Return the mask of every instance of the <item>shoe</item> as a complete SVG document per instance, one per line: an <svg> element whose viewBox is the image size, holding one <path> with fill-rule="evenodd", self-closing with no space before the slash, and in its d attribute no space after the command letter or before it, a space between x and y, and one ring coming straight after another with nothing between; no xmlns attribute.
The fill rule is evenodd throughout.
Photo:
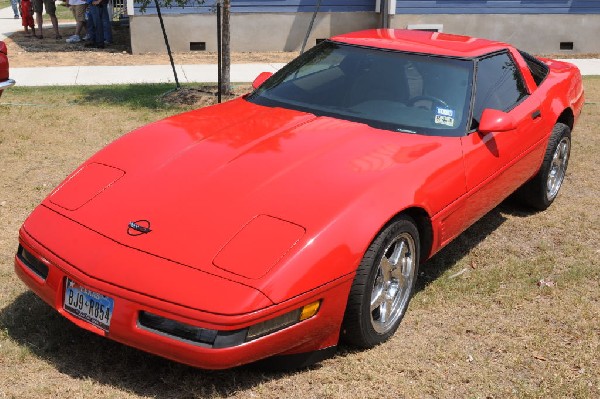
<svg viewBox="0 0 600 399"><path fill-rule="evenodd" d="M111 41L104 41L104 45L111 45L114 43Z"/></svg>
<svg viewBox="0 0 600 399"><path fill-rule="evenodd" d="M14 15L14 19L19 19L20 18L19 15Z"/></svg>
<svg viewBox="0 0 600 399"><path fill-rule="evenodd" d="M67 44L68 43L77 43L81 41L81 39L79 35L73 35L66 39Z"/></svg>
<svg viewBox="0 0 600 399"><path fill-rule="evenodd" d="M82 40L87 41L91 39L91 36L88 34L86 34L82 39Z"/></svg>
<svg viewBox="0 0 600 399"><path fill-rule="evenodd" d="M56 35L55 39L57 40L62 39L62 36L60 35Z"/></svg>

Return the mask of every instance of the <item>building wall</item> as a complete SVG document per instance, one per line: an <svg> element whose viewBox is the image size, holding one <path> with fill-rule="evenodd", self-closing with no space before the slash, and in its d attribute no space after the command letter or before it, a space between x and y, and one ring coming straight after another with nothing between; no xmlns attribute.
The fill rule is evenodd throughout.
<svg viewBox="0 0 600 399"><path fill-rule="evenodd" d="M526 51L537 54L559 54L600 53L600 14L522 14L518 15L510 14L472 14L468 15L450 14L398 14L393 16L390 26L394 28L405 28L409 25L420 24L442 24L444 32L481 37L510 43ZM573 43L573 50L560 50L561 43Z"/></svg>
<svg viewBox="0 0 600 399"><path fill-rule="evenodd" d="M279 13L275 14L253 13L231 14L231 51L298 51L301 47L313 13L300 13ZM181 15L165 15L164 21L171 48L176 52L190 51L190 42L205 42L207 51L216 51L216 18L214 14L183 14ZM307 47L312 47L318 39L324 39L340 33L371 28L377 25L378 15L372 12L360 12L334 13L328 12L319 14L315 21ZM132 53L136 54L148 52L165 52L166 48L157 15L130 16Z"/></svg>
<svg viewBox="0 0 600 399"><path fill-rule="evenodd" d="M402 28L415 24L442 24L444 32L469 35L510 42L532 53L600 53L600 0L396 0L395 14L391 18L391 27ZM296 51L300 48L318 0L232 0L231 41L233 51ZM166 28L172 49L176 51L190 51L190 42L206 43L206 51L216 51L216 16L214 12L214 0L207 0L201 4L190 1L189 6L181 7L162 8ZM346 32L377 27L379 23L379 14L374 12L376 0L323 0L308 43L310 47L319 39ZM141 12L139 1L134 7L131 23L132 51L137 53L166 51L154 5ZM573 50L560 50L561 43L573 43Z"/></svg>

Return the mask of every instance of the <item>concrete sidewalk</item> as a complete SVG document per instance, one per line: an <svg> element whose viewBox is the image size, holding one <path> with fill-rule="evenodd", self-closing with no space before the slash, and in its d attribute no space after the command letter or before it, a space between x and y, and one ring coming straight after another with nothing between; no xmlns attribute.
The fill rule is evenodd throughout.
<svg viewBox="0 0 600 399"><path fill-rule="evenodd" d="M16 80L18 86L84 85L136 84L147 83L174 83L175 81L171 65L147 65L145 66L79 66L57 67L11 68L10 72L11 78ZM176 65L176 70L179 82L184 83L202 82L211 83L217 82L217 64L200 64L198 65ZM251 82L262 72L275 72L286 64L280 63L270 64L235 64L231 66L231 82Z"/></svg>
<svg viewBox="0 0 600 399"><path fill-rule="evenodd" d="M87 85L133 84L150 83L175 83L174 76L170 65L144 65L142 66L75 66L55 67L11 68L10 72L11 78L16 80L18 86ZM181 83L217 83L217 64L198 64L196 65L176 65L177 76ZM275 72L286 64L280 63L257 63L253 64L232 64L231 69L231 82L252 82L261 71ZM21 29L21 19L13 19L12 7L0 9L0 41ZM583 75L600 75L600 59L573 59L564 61L572 62L579 67Z"/></svg>
<svg viewBox="0 0 600 399"><path fill-rule="evenodd" d="M145 66L77 66L55 67L11 68L10 73L12 78L16 80L18 86L85 85L135 84L150 83L175 83L174 76L170 65L147 65ZM199 64L197 65L176 65L176 70L180 83L217 83L217 64ZM251 82L262 72L275 72L285 65L284 63L269 63L257 64L235 64L231 66L231 82ZM572 59L567 61L576 64L580 69L583 75L600 75L600 59Z"/></svg>
<svg viewBox="0 0 600 399"><path fill-rule="evenodd" d="M21 19L14 19L13 11L11 6L4 8L0 9L0 40L4 41L3 40L11 35L15 32L21 31L23 30L22 23Z"/></svg>

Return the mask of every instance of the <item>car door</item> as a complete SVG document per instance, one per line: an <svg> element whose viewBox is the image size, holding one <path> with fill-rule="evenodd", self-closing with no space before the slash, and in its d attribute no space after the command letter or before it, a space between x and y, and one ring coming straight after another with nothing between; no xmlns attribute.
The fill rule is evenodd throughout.
<svg viewBox="0 0 600 399"><path fill-rule="evenodd" d="M521 185L534 173L538 163L537 156L532 151L543 137L542 120L539 100L529 92L519 68L510 53L506 50L480 59L476 62L475 89L471 130L469 134L462 138L462 142L467 190L467 199L465 205L465 221L470 224L492 209ZM482 115L487 108L506 112L506 118L512 122L512 127L504 131L480 132L478 128Z"/></svg>

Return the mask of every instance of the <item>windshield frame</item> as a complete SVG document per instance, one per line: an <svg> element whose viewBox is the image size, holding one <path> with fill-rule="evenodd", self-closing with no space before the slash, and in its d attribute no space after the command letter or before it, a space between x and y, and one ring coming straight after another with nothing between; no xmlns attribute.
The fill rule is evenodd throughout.
<svg viewBox="0 0 600 399"><path fill-rule="evenodd" d="M451 56L383 48L352 44L329 40L325 40L290 62L274 74L244 98L255 104L270 107L277 107L305 112L318 116L324 116L366 124L374 128L399 132L404 132L422 135L460 137L466 136L469 130L472 111L475 80L475 70L476 58L470 57ZM289 76L295 73L304 65L313 60L314 54L322 51L325 46L332 46L363 49L372 52L394 53L416 58L423 57L427 59L444 59L463 64L468 75L465 97L463 116L460 124L456 128L437 129L393 123L379 120L375 120L353 115L350 111L346 112L342 108L332 109L323 109L312 107L308 104L298 102L288 99L284 101L264 96L263 93L280 84Z"/></svg>

